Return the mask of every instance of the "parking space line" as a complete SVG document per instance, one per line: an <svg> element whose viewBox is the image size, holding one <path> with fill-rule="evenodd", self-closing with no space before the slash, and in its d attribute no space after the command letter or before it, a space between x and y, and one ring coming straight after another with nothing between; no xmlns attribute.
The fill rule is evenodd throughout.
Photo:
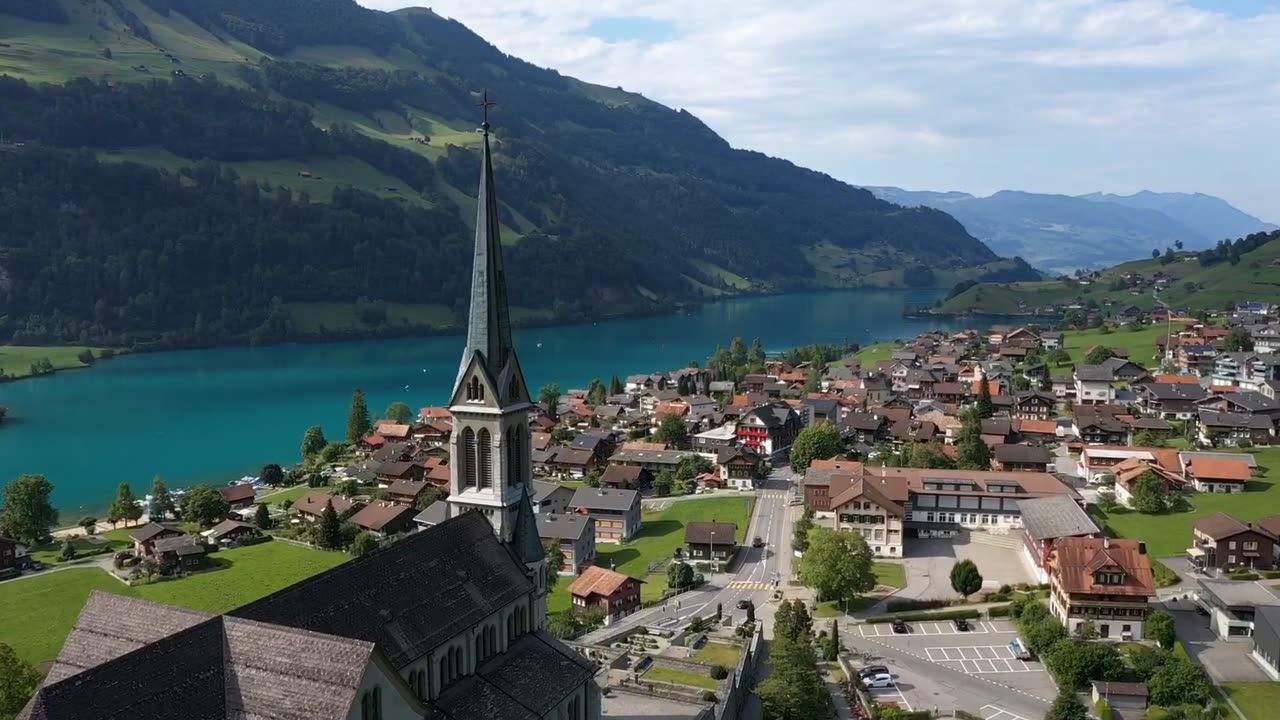
<svg viewBox="0 0 1280 720"><path fill-rule="evenodd" d="M984 720L1029 720L997 706L991 705L985 705L980 710L983 714Z"/></svg>

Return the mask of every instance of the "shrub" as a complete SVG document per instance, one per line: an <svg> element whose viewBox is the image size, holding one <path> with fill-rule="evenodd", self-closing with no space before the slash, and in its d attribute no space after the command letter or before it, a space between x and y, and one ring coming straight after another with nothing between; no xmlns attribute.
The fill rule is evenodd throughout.
<svg viewBox="0 0 1280 720"><path fill-rule="evenodd" d="M1114 720L1114 714L1109 704L1105 698L1099 698L1096 704L1096 709L1099 720Z"/></svg>
<svg viewBox="0 0 1280 720"><path fill-rule="evenodd" d="M1007 617L1011 614L1012 605L1004 605L1002 606L997 606L989 608L987 612L990 618Z"/></svg>
<svg viewBox="0 0 1280 720"><path fill-rule="evenodd" d="M1011 593L1013 589L1009 584L1002 584L999 589L999 593L1002 594L1007 595Z"/></svg>
<svg viewBox="0 0 1280 720"><path fill-rule="evenodd" d="M1244 581L1254 581L1260 579L1259 573L1248 571L1242 572L1232 572L1229 577L1233 580Z"/></svg>
<svg viewBox="0 0 1280 720"><path fill-rule="evenodd" d="M718 702L718 699L715 693L709 690L704 690L700 698L705 702L712 702L710 703Z"/></svg>
<svg viewBox="0 0 1280 720"><path fill-rule="evenodd" d="M1151 564L1154 581L1157 587L1167 587L1178 584L1182 581L1180 576L1158 560L1152 559Z"/></svg>
<svg viewBox="0 0 1280 720"><path fill-rule="evenodd" d="M913 599L899 599L889 601L886 605L887 610L891 613L905 612L940 608L947 607L955 603L953 600L941 599L923 600Z"/></svg>
<svg viewBox="0 0 1280 720"><path fill-rule="evenodd" d="M1275 579L1280 578L1280 570L1267 570L1260 573L1264 578L1271 579Z"/></svg>
<svg viewBox="0 0 1280 720"><path fill-rule="evenodd" d="M897 619L905 622L922 621L944 621L958 619L976 619L981 617L981 612L977 610L956 610L938 613L915 612L907 613L899 613L890 615L872 616L865 619L867 624L887 623Z"/></svg>
<svg viewBox="0 0 1280 720"><path fill-rule="evenodd" d="M726 678L728 675L728 671L724 666L716 664L711 667L709 673L710 677L714 679L719 680Z"/></svg>

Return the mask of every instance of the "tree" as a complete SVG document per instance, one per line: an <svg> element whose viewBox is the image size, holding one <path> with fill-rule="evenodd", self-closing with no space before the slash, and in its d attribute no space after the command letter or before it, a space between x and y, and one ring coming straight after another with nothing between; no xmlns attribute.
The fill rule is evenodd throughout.
<svg viewBox="0 0 1280 720"><path fill-rule="evenodd" d="M354 557L359 557L377 549L378 543L376 539L367 532L362 531L355 534L350 544L349 553Z"/></svg>
<svg viewBox="0 0 1280 720"><path fill-rule="evenodd" d="M806 508L801 517L793 526L793 537L792 544L793 550L803 553L807 551L809 544L809 536L814 527L813 519L814 513L812 510Z"/></svg>
<svg viewBox="0 0 1280 720"><path fill-rule="evenodd" d="M1044 716L1044 720L1087 720L1089 716L1088 710L1075 691L1064 687L1059 692L1050 708Z"/></svg>
<svg viewBox="0 0 1280 720"><path fill-rule="evenodd" d="M675 470L675 478L678 483L685 483L703 474L714 471L715 467L713 463L703 455L695 454L690 454L681 458Z"/></svg>
<svg viewBox="0 0 1280 720"><path fill-rule="evenodd" d="M558 383L551 383L543 386L539 391L538 402L545 407L549 416L554 419L558 419L558 407L561 394L561 390Z"/></svg>
<svg viewBox="0 0 1280 720"><path fill-rule="evenodd" d="M1114 645L1063 638L1054 643L1045 654L1047 664L1052 668L1055 677L1062 688L1082 689L1092 680L1119 680L1125 673L1127 668Z"/></svg>
<svg viewBox="0 0 1280 720"><path fill-rule="evenodd" d="M810 368L806 374L806 381L804 387L805 393L815 393L821 391L821 376L816 368Z"/></svg>
<svg viewBox="0 0 1280 720"><path fill-rule="evenodd" d="M431 486L424 489L418 497L415 505L418 510L424 510L445 497L444 491L435 486Z"/></svg>
<svg viewBox="0 0 1280 720"><path fill-rule="evenodd" d="M1098 365L1115 356L1113 352L1110 348L1100 345L1098 345L1091 348L1086 354L1084 359L1085 365Z"/></svg>
<svg viewBox="0 0 1280 720"><path fill-rule="evenodd" d="M994 407L991 394L990 385L988 377L984 374L981 378L979 384L979 395L975 406L979 418L984 419L992 417L994 413Z"/></svg>
<svg viewBox="0 0 1280 720"><path fill-rule="evenodd" d="M824 528L816 528L809 535L809 546L799 564L799 573L806 585L814 588L819 600L843 600L874 590L876 583L871 552L863 536L850 533L840 533Z"/></svg>
<svg viewBox="0 0 1280 720"><path fill-rule="evenodd" d="M577 636L580 631L581 625L572 609L551 615L549 621L549 627L553 635L558 638L564 640L571 639Z"/></svg>
<svg viewBox="0 0 1280 720"><path fill-rule="evenodd" d="M927 443L909 444L911 453L909 466L917 468L944 469L950 469L955 467L955 462L945 455L941 442L932 441Z"/></svg>
<svg viewBox="0 0 1280 720"><path fill-rule="evenodd" d="M824 654L824 659L830 662L836 662L840 648L839 631L839 627L835 617L831 621L830 629Z"/></svg>
<svg viewBox="0 0 1280 720"><path fill-rule="evenodd" d="M260 479L266 484L273 487L281 485L284 481L285 476L282 467L278 464L272 463L263 466L260 475Z"/></svg>
<svg viewBox="0 0 1280 720"><path fill-rule="evenodd" d="M731 342L729 351L732 363L735 367L740 368L748 364L748 352L747 347L742 337L735 337Z"/></svg>
<svg viewBox="0 0 1280 720"><path fill-rule="evenodd" d="M301 452L304 462L310 462L320 453L324 450L328 443L325 437L323 429L321 425L315 425L307 429L302 440Z"/></svg>
<svg viewBox="0 0 1280 720"><path fill-rule="evenodd" d="M1167 509L1167 500L1164 485L1160 478L1152 471L1147 471L1138 477L1135 483L1132 502L1134 509L1139 512L1151 514L1163 512Z"/></svg>
<svg viewBox="0 0 1280 720"><path fill-rule="evenodd" d="M327 549L339 549L342 544L341 527L339 518L330 500L322 511L316 532L316 543L319 547Z"/></svg>
<svg viewBox="0 0 1280 720"><path fill-rule="evenodd" d="M605 386L599 378L591 380L587 395L587 403L594 406L604 405L607 395L607 391Z"/></svg>
<svg viewBox="0 0 1280 720"><path fill-rule="evenodd" d="M0 511L0 532L29 546L37 545L49 535L49 529L58 523L58 513L51 504L49 499L54 486L42 475L23 474L6 486L3 507Z"/></svg>
<svg viewBox="0 0 1280 720"><path fill-rule="evenodd" d="M791 448L790 461L793 470L802 473L806 471L813 460L826 459L837 455L842 449L840 431L829 419L822 422L805 428L798 434Z"/></svg>
<svg viewBox="0 0 1280 720"><path fill-rule="evenodd" d="M127 482L121 482L118 487L116 497L109 510L108 520L113 526L120 521L124 521L127 526L130 521L137 521L142 515L143 511L141 506Z"/></svg>
<svg viewBox="0 0 1280 720"><path fill-rule="evenodd" d="M339 460L347 450L342 443L334 442L330 442L321 452L318 458L319 463L324 464L331 464Z"/></svg>
<svg viewBox="0 0 1280 720"><path fill-rule="evenodd" d="M1254 347L1254 342L1249 332L1243 328L1238 326L1231 329L1224 340L1225 346L1225 350L1229 352L1244 352L1253 351Z"/></svg>
<svg viewBox="0 0 1280 720"><path fill-rule="evenodd" d="M176 504L167 488L165 481L158 474L153 480L151 491L152 498L150 503L149 516L151 520L156 521L164 520L169 517L176 516L177 512Z"/></svg>
<svg viewBox="0 0 1280 720"><path fill-rule="evenodd" d="M34 693L41 680L41 675L37 669L20 658L9 644L0 643L0 718L13 718L20 712Z"/></svg>
<svg viewBox="0 0 1280 720"><path fill-rule="evenodd" d="M564 571L566 563L566 559L558 541L553 540L544 546L545 553L546 573L547 584L549 589L553 589L558 581L560 573Z"/></svg>
<svg viewBox="0 0 1280 720"><path fill-rule="evenodd" d="M86 535L91 535L95 534L97 522L98 522L97 518L92 516L87 516L81 518L76 524L83 529Z"/></svg>
<svg viewBox="0 0 1280 720"><path fill-rule="evenodd" d="M1046 361L1055 365L1056 366L1060 366L1069 362L1071 358L1068 352L1064 349L1059 347L1052 350L1046 356Z"/></svg>
<svg viewBox="0 0 1280 720"><path fill-rule="evenodd" d="M61 546L59 554L59 558L63 561L69 561L75 559L77 552L75 545L71 537L65 537Z"/></svg>
<svg viewBox="0 0 1280 720"><path fill-rule="evenodd" d="M592 469L585 477L584 481L587 487L596 488L600 487L600 480L603 474L597 469Z"/></svg>
<svg viewBox="0 0 1280 720"><path fill-rule="evenodd" d="M1096 640L1099 636L1099 632L1095 624L1090 620L1083 620L1076 628L1072 635L1075 639L1087 641Z"/></svg>
<svg viewBox="0 0 1280 720"><path fill-rule="evenodd" d="M1142 447L1161 448L1166 446L1165 440L1148 430L1143 430L1134 435L1133 445L1137 447Z"/></svg>
<svg viewBox="0 0 1280 720"><path fill-rule="evenodd" d="M348 415L347 426L347 443L356 443L366 436L371 431L371 420L364 394L360 388L356 388L353 392Z"/></svg>
<svg viewBox="0 0 1280 720"><path fill-rule="evenodd" d="M983 578L974 562L968 558L954 564L950 574L950 582L953 589L960 594L967 597L979 591L982 586Z"/></svg>
<svg viewBox="0 0 1280 720"><path fill-rule="evenodd" d="M352 478L348 478L339 482L335 486L335 492L340 495L349 498L353 497L359 493L359 485L356 479Z"/></svg>
<svg viewBox="0 0 1280 720"><path fill-rule="evenodd" d="M261 530L266 530L271 528L274 523L267 505L264 503L259 503L255 511L255 516L254 524Z"/></svg>
<svg viewBox="0 0 1280 720"><path fill-rule="evenodd" d="M1210 686L1202 668L1188 660L1175 657L1173 660L1161 666L1147 681L1151 704L1166 707L1185 705L1204 705L1210 697Z"/></svg>
<svg viewBox="0 0 1280 720"><path fill-rule="evenodd" d="M957 467L969 470L989 470L991 453L989 448L981 435L981 418L975 408L965 412L963 416L961 430L957 443Z"/></svg>
<svg viewBox="0 0 1280 720"><path fill-rule="evenodd" d="M410 424L413 418L413 412L407 404L401 401L397 401L389 405L385 412L385 417L397 424L403 425Z"/></svg>
<svg viewBox="0 0 1280 720"><path fill-rule="evenodd" d="M672 414L665 414L660 419L657 430L654 436L656 441L663 443L675 449L684 447L688 438L688 432L683 420L679 416Z"/></svg>
<svg viewBox="0 0 1280 720"><path fill-rule="evenodd" d="M763 370L767 359L760 337L755 337L747 354L747 363L750 369L757 370L755 369Z"/></svg>
<svg viewBox="0 0 1280 720"><path fill-rule="evenodd" d="M672 562L668 567L667 576L668 588L675 590L681 590L690 586L694 583L694 573L692 567L685 562Z"/></svg>
<svg viewBox="0 0 1280 720"><path fill-rule="evenodd" d="M1166 611L1154 611L1147 621L1146 634L1157 642L1162 649L1172 650L1176 642L1176 632L1174 618Z"/></svg>
<svg viewBox="0 0 1280 720"><path fill-rule="evenodd" d="M625 388L620 378L615 373L611 379L609 389L609 395L619 395L625 393Z"/></svg>
<svg viewBox="0 0 1280 720"><path fill-rule="evenodd" d="M220 522L227 514L229 507L218 490L212 486L204 485L189 490L182 499L182 519L208 527Z"/></svg>
<svg viewBox="0 0 1280 720"><path fill-rule="evenodd" d="M654 481L654 490L657 495L661 497L669 496L672 492L676 482L674 474L668 467L659 472Z"/></svg>
<svg viewBox="0 0 1280 720"><path fill-rule="evenodd" d="M775 618L774 641L769 651L770 676L757 687L757 694L761 700L766 718L781 720L805 720L831 716L830 698L817 667L817 661L811 645L811 621L802 601L784 602L780 605Z"/></svg>

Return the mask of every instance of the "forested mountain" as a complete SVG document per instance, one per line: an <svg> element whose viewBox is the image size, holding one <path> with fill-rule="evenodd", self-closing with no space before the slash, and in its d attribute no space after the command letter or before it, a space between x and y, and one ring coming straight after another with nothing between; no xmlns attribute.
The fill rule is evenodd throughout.
<svg viewBox="0 0 1280 720"><path fill-rule="evenodd" d="M828 176L728 144L695 117L625 91L586 84L506 55L461 25L419 8L389 14L365 9L350 0L4 0L0 10L0 79L0 341L170 345L395 333L456 324L463 294L478 171L476 102L483 89L500 103L494 113L503 223L518 319L548 321L655 310L730 294L855 285L948 287L963 278L1018 279L1036 276L1025 264L1000 259L947 214L927 208L902 208Z"/></svg>
<svg viewBox="0 0 1280 720"><path fill-rule="evenodd" d="M1275 228L1271 225L1240 211L1219 198L1201 194L1141 192L1127 197L1097 193L1083 197L1004 190L982 198L962 192L911 191L893 187L870 187L879 198L906 206L925 206L942 210L956 217L968 231L1001 255L1022 257L1035 267L1051 272L1068 273L1080 268L1095 269L1150 255L1152 251L1181 246L1189 250L1213 247L1217 241Z"/></svg>

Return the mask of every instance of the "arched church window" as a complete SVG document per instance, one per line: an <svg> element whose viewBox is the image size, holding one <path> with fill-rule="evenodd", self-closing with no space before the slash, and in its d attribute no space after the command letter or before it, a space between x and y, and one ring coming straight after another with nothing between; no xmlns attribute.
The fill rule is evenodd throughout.
<svg viewBox="0 0 1280 720"><path fill-rule="evenodd" d="M477 376L472 376L466 387L466 400L470 402L482 402L484 399L484 387Z"/></svg>
<svg viewBox="0 0 1280 720"><path fill-rule="evenodd" d="M493 477L492 468L492 437L490 433L487 429L482 429L479 433L478 439L479 463L479 488L488 488L492 486Z"/></svg>
<svg viewBox="0 0 1280 720"><path fill-rule="evenodd" d="M470 428L466 428L463 433L462 443L463 447L463 464L460 475L464 481L465 487L472 488L477 487L477 455L478 451L476 433Z"/></svg>
<svg viewBox="0 0 1280 720"><path fill-rule="evenodd" d="M507 485L512 488L519 483L523 465L521 461L520 428L508 429L506 442L507 454Z"/></svg>
<svg viewBox="0 0 1280 720"><path fill-rule="evenodd" d="M518 398L519 388L518 378L513 374L509 384L508 393L508 400L513 402Z"/></svg>

